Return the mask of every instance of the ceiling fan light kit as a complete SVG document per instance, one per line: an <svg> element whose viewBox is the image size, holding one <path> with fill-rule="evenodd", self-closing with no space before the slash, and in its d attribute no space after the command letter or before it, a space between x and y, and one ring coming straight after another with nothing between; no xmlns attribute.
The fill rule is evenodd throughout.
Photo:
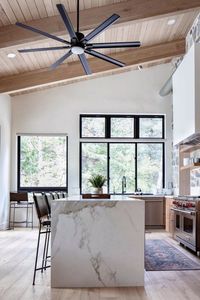
<svg viewBox="0 0 200 300"><path fill-rule="evenodd" d="M114 14L107 19L103 22L97 27L85 36L79 29L80 12L79 5L79 0L77 2L77 31L75 31L67 12L63 4L58 4L56 5L60 15L64 23L71 40L70 42L64 39L40 30L31 26L17 22L16 25L27 30L31 31L57 41L65 45L63 46L47 47L43 48L27 49L23 49L17 50L21 53L35 52L44 51L49 51L68 50L65 54L51 66L51 69L55 69L69 57L73 54L78 55L79 59L86 74L88 75L92 73L85 54L98 58L115 65L121 67L126 65L122 62L104 54L96 51L93 49L101 49L124 48L131 48L140 47L140 41L130 42L121 42L99 43L90 43L91 40L95 38L113 24L121 16Z"/></svg>

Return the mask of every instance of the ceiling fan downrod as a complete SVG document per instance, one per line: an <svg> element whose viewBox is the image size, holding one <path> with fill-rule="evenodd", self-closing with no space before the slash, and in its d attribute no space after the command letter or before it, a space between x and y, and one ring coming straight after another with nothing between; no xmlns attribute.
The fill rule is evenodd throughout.
<svg viewBox="0 0 200 300"><path fill-rule="evenodd" d="M77 0L77 32L79 32L79 8L80 10L79 5L79 0Z"/></svg>

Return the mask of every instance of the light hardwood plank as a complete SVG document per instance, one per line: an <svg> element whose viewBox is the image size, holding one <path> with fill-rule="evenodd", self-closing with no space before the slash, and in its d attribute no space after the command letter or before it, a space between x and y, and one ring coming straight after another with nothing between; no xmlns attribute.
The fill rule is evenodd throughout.
<svg viewBox="0 0 200 300"><path fill-rule="evenodd" d="M0 299L3 300L88 300L170 300L199 300L200 290L200 271L191 271L145 272L145 287L129 288L103 288L81 289L50 289L50 269L42 274L39 271L37 274L35 287L32 286L32 279L37 237L37 230L23 229L16 229L13 231L0 231ZM153 231L145 235L147 239L153 239L157 238L164 239L171 243L189 257L195 261L199 261L200 259L178 245L176 241L172 240L165 231Z"/></svg>

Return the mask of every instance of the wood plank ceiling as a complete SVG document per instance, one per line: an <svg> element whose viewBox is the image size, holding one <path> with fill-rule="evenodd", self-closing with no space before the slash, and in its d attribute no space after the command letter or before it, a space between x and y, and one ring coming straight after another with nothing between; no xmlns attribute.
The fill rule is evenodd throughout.
<svg viewBox="0 0 200 300"><path fill-rule="evenodd" d="M117 58L121 57L125 59L130 55L134 58L125 61L129 66L147 63L149 58L149 64L156 63L163 61L169 61L174 56L178 56L184 54L184 45L180 46L180 41L185 38L188 31L199 12L200 4L200 0L170 0L166 1L160 0L134 0L130 1L120 0L80 0L80 24L85 33L89 31L113 13L120 12L121 20L93 40L95 42L124 41L140 40L143 46L136 52L140 60L138 61L133 53L137 50L132 49L120 54L123 50L104 50L103 52ZM35 53L29 53L19 54L17 50L23 48L45 47L58 45L58 43L49 39L44 39L35 34L25 32L25 30L18 28L14 25L16 21L25 22L38 25L37 27L43 29L46 23L48 30L56 32L55 26L58 26L57 34L66 38L66 34L56 8L56 3L63 3L72 18L73 23L75 23L76 0L0 0L0 92L8 92L11 94L40 86L44 87L53 84L60 84L59 81L66 82L77 77L92 78L93 76L86 77L81 69L79 72L77 68L77 57L73 54L60 68L66 72L66 81L64 75L58 76L59 71L52 71L53 76L49 75L48 81L42 80L30 80L23 84L19 84L27 77L41 77L41 72L50 72L48 67L66 52L62 51L54 51ZM166 44L178 40L179 44L174 44L179 51L170 52L163 54L158 53L158 57L156 60L156 55L151 56L152 49L156 52L159 48L154 48L155 45ZM96 64L97 59L90 59L93 73L117 69L110 64L103 69ZM8 53L15 53L17 58L11 59L7 57ZM174 24L170 26L167 23L172 19L176 20ZM145 49L150 49L146 58L144 57ZM74 66L77 73L71 71ZM97 61L102 65L102 61Z"/></svg>

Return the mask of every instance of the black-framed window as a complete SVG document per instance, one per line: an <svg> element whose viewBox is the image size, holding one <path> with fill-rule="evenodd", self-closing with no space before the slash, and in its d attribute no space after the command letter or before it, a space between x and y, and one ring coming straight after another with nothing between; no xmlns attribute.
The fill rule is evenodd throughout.
<svg viewBox="0 0 200 300"><path fill-rule="evenodd" d="M86 139L99 138L104 138L108 139L112 138L129 139L142 139L140 138L149 139L165 139L165 119L164 115L105 115L99 114L94 115L92 114L90 115L80 115L80 138Z"/></svg>
<svg viewBox="0 0 200 300"><path fill-rule="evenodd" d="M110 124L110 137L113 138L133 138L134 136L134 117L130 116L132 117L127 116L127 117L120 116L116 117L114 116L109 118Z"/></svg>
<svg viewBox="0 0 200 300"><path fill-rule="evenodd" d="M120 194L122 193L122 179L124 175L126 178L126 194L131 194L135 192L140 188L142 192L152 194L161 191L165 184L165 142L93 142L80 142L80 185L81 193L87 193L93 191L88 181L91 175L100 174L106 176L107 182L104 191L105 192Z"/></svg>
<svg viewBox="0 0 200 300"><path fill-rule="evenodd" d="M101 116L84 116L86 117L81 118L81 137L84 138L105 138L106 132L106 121L105 117Z"/></svg>
<svg viewBox="0 0 200 300"><path fill-rule="evenodd" d="M29 134L25 135L20 135L17 137L18 149L18 191L45 191L62 190L67 191L68 171L68 140L66 135L46 135Z"/></svg>
<svg viewBox="0 0 200 300"><path fill-rule="evenodd" d="M139 138L160 138L160 139L164 138L164 118L161 116L154 116L148 117L150 116L146 116L144 117L140 117L139 120Z"/></svg>

